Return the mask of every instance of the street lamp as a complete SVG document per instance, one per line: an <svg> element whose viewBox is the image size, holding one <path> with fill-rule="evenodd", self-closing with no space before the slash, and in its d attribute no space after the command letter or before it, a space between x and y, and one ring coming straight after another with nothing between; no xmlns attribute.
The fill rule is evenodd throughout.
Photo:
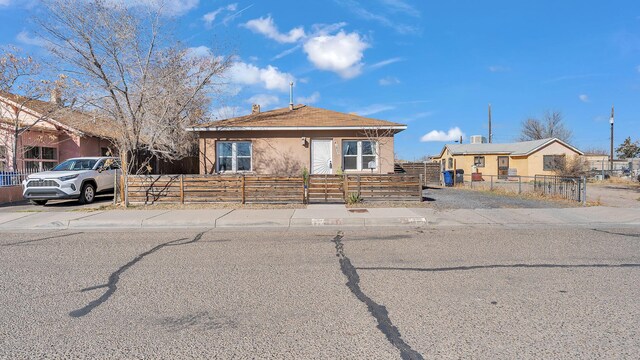
<svg viewBox="0 0 640 360"><path fill-rule="evenodd" d="M614 108L612 104L610 123L610 173L611 176L613 172L614 146Z"/></svg>

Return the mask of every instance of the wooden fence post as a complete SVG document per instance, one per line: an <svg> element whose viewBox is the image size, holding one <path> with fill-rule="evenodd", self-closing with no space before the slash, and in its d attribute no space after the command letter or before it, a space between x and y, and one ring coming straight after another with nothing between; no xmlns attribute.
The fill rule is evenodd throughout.
<svg viewBox="0 0 640 360"><path fill-rule="evenodd" d="M359 175L357 175L357 182L358 196L361 196L361 176Z"/></svg>
<svg viewBox="0 0 640 360"><path fill-rule="evenodd" d="M328 187L327 174L325 174L324 178L325 182L324 180L325 190L325 202L328 202Z"/></svg>
<svg viewBox="0 0 640 360"><path fill-rule="evenodd" d="M305 177L303 176L301 177L302 181L302 204L306 204L308 201L306 195L307 187L306 189L305 182Z"/></svg>
<svg viewBox="0 0 640 360"><path fill-rule="evenodd" d="M348 197L348 175L344 174L343 177L343 200L345 200L346 201Z"/></svg>
<svg viewBox="0 0 640 360"><path fill-rule="evenodd" d="M244 204L245 204L246 199L245 198L245 176L243 173L241 176L241 203Z"/></svg>
<svg viewBox="0 0 640 360"><path fill-rule="evenodd" d="M518 186L518 194L521 194L522 191L521 186L522 182L521 181L521 176L518 176L518 181L519 179Z"/></svg>
<svg viewBox="0 0 640 360"><path fill-rule="evenodd" d="M424 180L423 174L420 174L419 181L419 198L421 203L423 200L422 191L423 193L423 178ZM426 170L426 164L425 166L425 172Z"/></svg>
<svg viewBox="0 0 640 360"><path fill-rule="evenodd" d="M125 179L124 175L121 175L121 180L120 193L121 201L125 202L124 201L129 197L125 197L125 188L129 189L128 188L127 184L125 184Z"/></svg>
<svg viewBox="0 0 640 360"><path fill-rule="evenodd" d="M180 177L180 200L181 204L184 204L184 174L181 174Z"/></svg>

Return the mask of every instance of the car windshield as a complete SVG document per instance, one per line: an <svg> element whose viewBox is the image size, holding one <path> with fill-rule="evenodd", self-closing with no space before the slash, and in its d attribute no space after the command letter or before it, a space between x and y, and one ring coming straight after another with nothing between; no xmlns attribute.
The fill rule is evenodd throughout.
<svg viewBox="0 0 640 360"><path fill-rule="evenodd" d="M95 165L98 159L70 159L56 166L52 171L64 171L85 170L92 170Z"/></svg>

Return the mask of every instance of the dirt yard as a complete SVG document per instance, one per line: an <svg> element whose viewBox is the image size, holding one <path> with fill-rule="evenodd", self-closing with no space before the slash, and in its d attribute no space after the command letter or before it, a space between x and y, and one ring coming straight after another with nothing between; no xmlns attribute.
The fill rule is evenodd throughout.
<svg viewBox="0 0 640 360"><path fill-rule="evenodd" d="M611 183L604 182L600 183L588 183L587 188L587 201L598 203L603 206L619 207L636 208L640 208L640 183L631 183L626 184L620 183Z"/></svg>

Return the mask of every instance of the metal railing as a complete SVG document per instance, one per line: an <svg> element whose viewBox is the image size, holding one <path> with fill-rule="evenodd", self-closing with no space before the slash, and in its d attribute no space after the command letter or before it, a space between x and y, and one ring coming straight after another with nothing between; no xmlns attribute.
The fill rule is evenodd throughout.
<svg viewBox="0 0 640 360"><path fill-rule="evenodd" d="M528 193L542 195L540 196L555 197L580 202L586 205L586 177L565 177L544 175L528 176L510 176L506 177L494 175L476 174L458 174L456 177L455 186L461 186L476 190L499 191L515 194L524 194Z"/></svg>
<svg viewBox="0 0 640 360"><path fill-rule="evenodd" d="M23 180L25 180L28 176L37 172L37 171L32 172L24 171L17 172L11 171L0 171L0 187L12 186L21 185Z"/></svg>

